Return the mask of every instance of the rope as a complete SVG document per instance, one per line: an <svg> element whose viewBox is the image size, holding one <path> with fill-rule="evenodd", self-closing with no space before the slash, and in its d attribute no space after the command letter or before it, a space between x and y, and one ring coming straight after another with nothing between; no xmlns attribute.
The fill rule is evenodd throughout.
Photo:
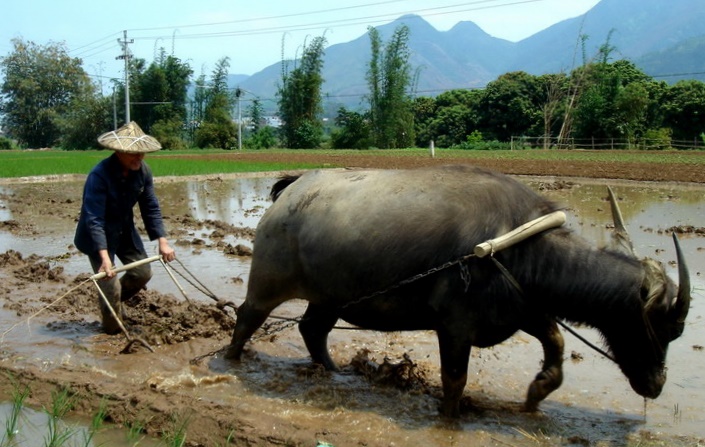
<svg viewBox="0 0 705 447"><path fill-rule="evenodd" d="M577 338L591 348L613 362L617 363L614 357L589 341L579 334L558 318L554 317L552 318L565 330ZM512 274L493 256L490 258L509 282L520 294L524 294L523 290Z"/></svg>
<svg viewBox="0 0 705 447"><path fill-rule="evenodd" d="M3 332L0 336L0 344L4 343L4 337L18 326L21 324L26 323L29 325L30 320L31 320L44 311L49 308L56 304L70 294L87 283L93 279L88 278L83 281L72 288L55 300L39 310L30 316L25 320L16 323Z"/></svg>
<svg viewBox="0 0 705 447"><path fill-rule="evenodd" d="M190 277L188 277L178 269L171 266L171 269L197 290L217 302L215 306L222 310L226 307L230 307L237 312L237 305L233 302L224 300L219 298L188 269L177 257L175 260L179 265Z"/></svg>

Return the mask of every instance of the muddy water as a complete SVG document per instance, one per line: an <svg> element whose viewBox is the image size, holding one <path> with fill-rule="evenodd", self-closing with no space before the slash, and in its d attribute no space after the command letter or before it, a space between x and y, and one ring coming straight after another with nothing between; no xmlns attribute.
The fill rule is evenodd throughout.
<svg viewBox="0 0 705 447"><path fill-rule="evenodd" d="M324 373L310 367L304 345L296 330L290 329L255 342L252 351L241 365L234 366L215 354L194 365L189 360L222 347L229 334L218 340L200 340L158 348L158 354L141 353L116 358L99 354L117 342L95 331L95 316L86 315L87 325L65 331L47 331L42 324L21 326L4 337L4 362L32 362L48 369L67 364L83 365L113 381L116 376L133 383L150 383L153 388L169 392L180 392L227 406L239 414L248 415L285 439L296 431L309 431L311 440L342 439L363 441L371 445L454 445L468 442L486 445L535 445L555 437L602 445L622 445L629 436L643 432L705 439L705 353L703 349L705 239L703 235L684 234L681 239L690 267L693 286L693 304L683 336L671 345L668 360L669 379L659 399L647 402L634 393L617 367L566 333L565 383L545 401L540 415L525 415L517 412L528 385L540 368L541 348L537 341L521 333L497 347L473 351L466 391L480 410L465 414L458 423L444 423L436 417L437 396L440 392L436 340L431 332L381 334L355 330L334 330L330 338L331 355L344 367L340 374ZM705 187L612 182L638 253L670 264L669 274L676 279L675 255L667 229L676 226L702 227L705 214ZM190 216L200 221L215 220L253 228L268 205L267 196L272 177L233 180L166 182L157 184L165 215L173 222L181 216ZM250 258L225 255L214 244L206 225L174 236L179 260L218 296L239 303L244 299ZM524 178L527 183L568 207L568 227L599 245L608 244L611 219L603 183ZM21 236L0 231L0 254L9 249L48 256L71 254L55 261L69 276L87 272L87 261L70 248L75 222L42 214L39 209L35 233ZM425 375L430 388L407 391L374 385L352 372L350 361L362 349L370 349L370 358L380 364L386 356L396 363L407 353ZM182 297L182 293L157 265L150 288ZM277 315L299 316L304 303L294 301L277 310ZM0 330L17 322L12 312L0 308ZM22 188L41 188L37 185L0 185L5 195ZM185 284L188 299L208 301L207 297ZM0 221L13 218L10 205L0 203ZM599 335L588 328L578 332L599 345ZM80 182L68 182L63 187L68 191L80 191ZM227 243L252 244L245 238L229 237ZM66 204L77 213L78 203Z"/></svg>

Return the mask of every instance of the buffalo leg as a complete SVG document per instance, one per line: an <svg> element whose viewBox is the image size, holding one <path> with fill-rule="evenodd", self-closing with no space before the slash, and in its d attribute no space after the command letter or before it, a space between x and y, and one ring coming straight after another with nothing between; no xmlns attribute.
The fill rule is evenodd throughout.
<svg viewBox="0 0 705 447"><path fill-rule="evenodd" d="M299 330L313 361L322 365L328 370L337 370L337 366L330 356L327 345L328 335L338 320L338 316L329 312L327 309L315 304L309 304L299 324Z"/></svg>
<svg viewBox="0 0 705 447"><path fill-rule="evenodd" d="M259 309L255 308L246 300L238 309L237 314L237 318L231 342L225 355L227 359L239 360L245 344L259 327L265 322L272 309Z"/></svg>
<svg viewBox="0 0 705 447"><path fill-rule="evenodd" d="M555 321L551 319L546 319L538 318L528 325L521 328L526 332L535 337L541 342L544 353L544 360L542 370L537 375L529 387L526 400L524 407L524 411L536 411L540 402L561 385L563 378L562 368L564 348L564 341Z"/></svg>
<svg viewBox="0 0 705 447"><path fill-rule="evenodd" d="M439 345L441 368L441 377L443 389L443 398L440 408L440 413L447 417L457 418L460 414L460 402L467 380L467 373L471 347L472 345L470 341L451 333L444 329L438 329L437 334L439 341Z"/></svg>

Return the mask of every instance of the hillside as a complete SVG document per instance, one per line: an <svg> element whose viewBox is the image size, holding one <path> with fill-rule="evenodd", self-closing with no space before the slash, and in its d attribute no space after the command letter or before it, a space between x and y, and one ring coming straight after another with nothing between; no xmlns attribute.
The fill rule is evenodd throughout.
<svg viewBox="0 0 705 447"><path fill-rule="evenodd" d="M449 31L439 31L419 16L409 15L377 28L384 42L399 25L404 24L410 28L409 46L411 51L410 64L418 72L417 95L434 96L446 90L461 88L480 88L504 73L521 70L536 75L570 70L597 55L600 46L607 44L613 49L609 56L612 60L625 58L633 61L648 74L670 82L685 78L705 80L705 60L702 56L705 45L705 2L698 0L603 0L582 16L563 21L516 43L492 37L472 22L460 22ZM354 109L366 107L365 98L367 91L365 75L370 57L369 37L365 34L349 42L330 46L326 49L323 73L326 110L335 110L341 105ZM281 76L281 62L277 62L237 84L249 92L264 99L263 103L267 109L274 108L276 88ZM663 76L687 72L688 76Z"/></svg>

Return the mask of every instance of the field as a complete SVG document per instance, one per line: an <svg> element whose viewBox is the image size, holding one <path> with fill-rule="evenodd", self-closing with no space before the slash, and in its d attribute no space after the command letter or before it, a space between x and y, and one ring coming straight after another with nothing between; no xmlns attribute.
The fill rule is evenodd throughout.
<svg viewBox="0 0 705 447"><path fill-rule="evenodd" d="M416 149L398 150L337 151L327 150L193 151L161 152L148 155L148 161L157 176L203 175L225 173L289 170L323 167L365 167L398 168L438 164L467 163L486 167L510 174L599 178L615 178L645 181L671 181L705 183L705 152L697 151L586 151L582 150L560 151L550 150L488 151L436 150L433 158L428 150ZM96 162L109 154L104 151L23 151L0 151L0 178L87 173Z"/></svg>
<svg viewBox="0 0 705 447"><path fill-rule="evenodd" d="M522 339L509 346L511 355L499 350L485 351L472 361L480 366L481 386L467 387L479 410L465 412L460 424L438 420L435 405L439 392L434 344L430 344L430 361L417 343L411 356L420 374L412 392L370 382L354 364L358 347L372 348L396 362L417 339L409 334L388 336L336 333L337 356L345 362L343 375L328 374L310 366L295 328L263 336L241 367L235 367L213 355L191 362L228 344L234 318L207 302L190 305L154 286L129 305L129 325L144 328L143 337L156 348L156 354L137 347L131 355L119 354L126 343L121 335L110 336L100 333L94 291L88 283L73 291L66 299L33 319L30 331L29 317L86 279L84 256L69 247L80 203L81 179L108 152L0 151L0 299L5 325L0 326L6 344L0 344L0 373L18 383L5 380L0 386L0 401L12 401L11 394L26 385L33 391L25 403L36 408L49 406L57 393L66 391L76 398L75 413L90 418L104 404L107 420L162 440L189 421L187 445L235 445L276 445L313 446L320 439L338 447L350 445L512 445L675 446L702 445L703 439L642 430L639 411L610 412L602 409L627 405L597 393L573 398L584 405L551 399L544 414L524 415L516 410L527 380L535 371L537 358L532 356L525 371L515 363L530 346ZM546 177L546 183L560 187L565 178L617 179L705 184L705 152L579 151L506 151L490 152L438 150L432 159L428 150L359 151L277 150L269 151L213 151L159 152L146 157L160 183L177 183L182 177L190 178L211 197L232 195L219 179L227 174L269 171L270 178L282 172L321 167L405 168L435 164L469 163L511 174ZM195 245L206 230L225 234L234 228L187 215L193 205L182 195L172 194L168 219L171 239L186 241L176 249L187 265L200 265L200 275L214 275L219 287L240 298L246 286L236 273L221 273L207 262L223 262L222 250ZM495 380L496 364L511 369L510 380ZM598 361L587 358L574 367L592 371ZM614 399L635 400L629 388ZM603 381L621 384L618 371ZM700 418L682 400L683 413ZM251 241L253 231L236 235ZM11 213L12 219L2 221L3 212ZM52 246L60 255L48 256ZM363 369L373 363L362 358ZM20 325L6 333L13 322ZM7 241L23 241L20 247Z"/></svg>

